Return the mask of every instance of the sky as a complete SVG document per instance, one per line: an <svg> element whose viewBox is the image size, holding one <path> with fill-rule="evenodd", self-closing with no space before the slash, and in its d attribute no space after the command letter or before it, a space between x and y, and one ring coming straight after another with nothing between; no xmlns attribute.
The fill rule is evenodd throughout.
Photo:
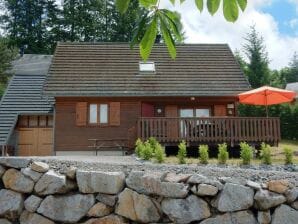
<svg viewBox="0 0 298 224"><path fill-rule="evenodd" d="M234 23L227 22L224 18L221 9L213 17L208 13L206 7L201 14L197 9L193 0L187 0L181 5L177 4L174 8L169 1L161 1L161 8L175 9L181 13L186 37L186 43L228 43L233 50L237 49L241 51L245 42L244 38L249 30L249 27L255 24L257 32L263 37L270 61L270 67L273 69L279 69L288 65L295 51L298 52L298 0L248 0L248 6L244 13L240 13L239 19Z"/></svg>
<svg viewBox="0 0 298 224"><path fill-rule="evenodd" d="M160 7L177 10L181 13L186 39L185 43L228 43L233 50L241 50L245 41L244 40L250 26L255 25L258 32L264 39L270 62L270 68L275 69L279 69L288 65L295 51L298 52L298 0L248 0L248 5L244 13L240 13L239 19L234 23L227 22L224 18L221 9L213 16L208 13L206 7L201 14L195 6L195 0L186 0L182 5L178 4L174 7L169 0L162 0ZM63 0L57 0L58 3Z"/></svg>

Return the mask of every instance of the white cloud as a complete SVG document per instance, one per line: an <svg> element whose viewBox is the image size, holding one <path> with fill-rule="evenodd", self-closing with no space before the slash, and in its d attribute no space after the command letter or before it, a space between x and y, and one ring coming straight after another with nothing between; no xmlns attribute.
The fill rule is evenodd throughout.
<svg viewBox="0 0 298 224"><path fill-rule="evenodd" d="M298 25L298 18L297 20L296 18L291 20L286 24L289 26L293 29L295 29Z"/></svg>
<svg viewBox="0 0 298 224"><path fill-rule="evenodd" d="M234 51L236 49L241 49L245 41L243 39L246 35L251 25L255 24L258 32L263 36L270 60L270 64L271 68L276 69L287 66L293 54L298 48L298 36L288 36L280 33L278 27L277 21L269 14L261 11L262 7L272 4L274 0L252 0L248 1L248 6L244 13L241 13L238 20L234 23L230 23L225 20L221 11L216 14L212 17L205 8L202 14L197 10L193 0L187 0L182 5L178 5L174 8L182 14L182 20L184 25L186 36L186 42L191 43L228 43ZM162 7L173 8L170 4L163 1ZM298 4L298 0L288 0L293 2Z"/></svg>

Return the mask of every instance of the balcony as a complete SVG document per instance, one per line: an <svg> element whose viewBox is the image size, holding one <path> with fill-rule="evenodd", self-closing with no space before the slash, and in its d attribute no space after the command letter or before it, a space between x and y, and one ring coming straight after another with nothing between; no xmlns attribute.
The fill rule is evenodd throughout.
<svg viewBox="0 0 298 224"><path fill-rule="evenodd" d="M191 118L153 117L141 117L138 121L138 137L144 140L148 139L150 137L155 137L160 142L165 145L173 145L183 140L185 140L189 145L208 144L216 144L225 142L232 146L239 145L240 142L245 141L248 143L257 145L263 142L273 145L277 145L280 140L280 122L279 118L251 117L221 117L199 118Z"/></svg>

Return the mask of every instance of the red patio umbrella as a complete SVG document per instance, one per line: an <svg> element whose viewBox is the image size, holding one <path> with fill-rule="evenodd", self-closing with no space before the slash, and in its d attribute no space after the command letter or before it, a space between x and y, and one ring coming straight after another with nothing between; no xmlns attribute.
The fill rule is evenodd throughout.
<svg viewBox="0 0 298 224"><path fill-rule="evenodd" d="M239 94L238 93L239 98L239 102L243 104L256 105L261 105L266 106L266 112L268 118L268 106L271 105L279 104L293 101L296 95L297 94L293 91L286 90L272 87L268 86L264 86L259 88L252 90Z"/></svg>

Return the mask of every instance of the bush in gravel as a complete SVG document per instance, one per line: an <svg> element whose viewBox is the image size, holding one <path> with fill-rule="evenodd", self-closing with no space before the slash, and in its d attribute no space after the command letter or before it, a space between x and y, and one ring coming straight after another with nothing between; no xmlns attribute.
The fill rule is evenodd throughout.
<svg viewBox="0 0 298 224"><path fill-rule="evenodd" d="M164 162L166 156L165 153L164 147L162 147L158 142L155 146L154 158L155 158L158 163L160 163Z"/></svg>
<svg viewBox="0 0 298 224"><path fill-rule="evenodd" d="M178 150L177 159L178 157L179 164L185 164L186 162L185 158L186 158L187 153L186 146L186 142L183 140L178 146L179 149Z"/></svg>
<svg viewBox="0 0 298 224"><path fill-rule="evenodd" d="M155 139L157 138L151 137L148 139L148 143L149 142L151 147L153 151L153 153L154 153L157 146L158 143L159 145L159 142Z"/></svg>
<svg viewBox="0 0 298 224"><path fill-rule="evenodd" d="M208 164L209 156L209 154L208 145L200 145L199 148L199 159L201 164Z"/></svg>
<svg viewBox="0 0 298 224"><path fill-rule="evenodd" d="M141 152L144 147L142 140L139 138L136 140L135 147L135 152L138 157L142 156L141 155Z"/></svg>
<svg viewBox="0 0 298 224"><path fill-rule="evenodd" d="M153 151L151 146L149 142L150 141L146 141L143 145L143 149L142 147L140 154L142 159L146 160L150 160L153 156Z"/></svg>
<svg viewBox="0 0 298 224"><path fill-rule="evenodd" d="M229 158L229 154L227 150L227 144L225 143L221 144L218 144L218 163L221 164L226 164L226 163Z"/></svg>
<svg viewBox="0 0 298 224"><path fill-rule="evenodd" d="M285 159L285 164L288 165L293 164L293 156L294 152L292 148L286 147L282 150L284 151Z"/></svg>
<svg viewBox="0 0 298 224"><path fill-rule="evenodd" d="M240 153L240 157L242 160L242 164L245 165L250 165L251 161L253 158L253 150L251 146L245 142L241 142L240 145L240 149L241 149Z"/></svg>
<svg viewBox="0 0 298 224"><path fill-rule="evenodd" d="M272 164L271 153L271 149L270 145L266 144L263 142L261 145L261 153L260 151L261 159L263 164L270 165Z"/></svg>

